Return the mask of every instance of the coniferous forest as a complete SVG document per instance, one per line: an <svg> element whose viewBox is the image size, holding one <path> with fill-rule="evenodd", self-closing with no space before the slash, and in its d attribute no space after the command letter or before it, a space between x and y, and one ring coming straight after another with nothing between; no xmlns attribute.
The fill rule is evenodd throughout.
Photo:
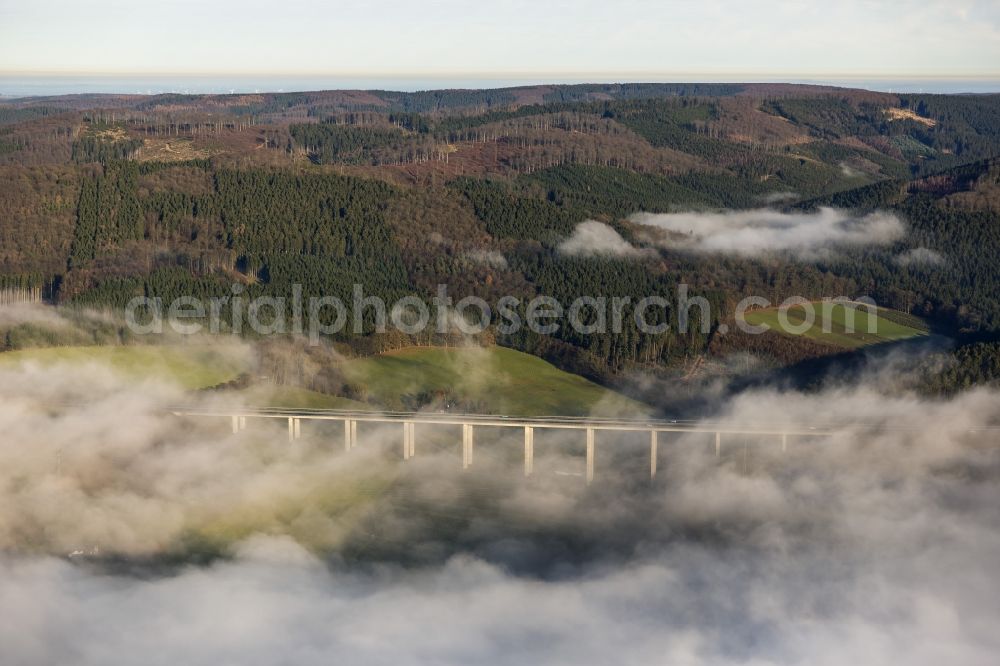
<svg viewBox="0 0 1000 666"><path fill-rule="evenodd" d="M582 295L603 298L674 297L681 283L714 305L710 332L679 332L677 308L663 314L671 328L658 334L643 333L629 320L620 335L583 335L565 326L549 338L524 331L508 335L492 326L481 336L601 379L649 368L687 368L724 353L753 352L779 365L830 352L824 345L769 332L759 340L721 339L733 304L751 293L778 302L787 297L869 296L882 306L919 318L932 330L976 341L956 352L954 369L928 380L935 392L997 377L994 339L1000 327L1000 223L1000 95L902 95L791 85L637 85L568 86L412 93L378 91L232 95L83 96L14 100L0 106L0 287L65 305L121 310L133 297L228 296L236 283L250 296L288 297L297 283L305 297L335 296L349 303L355 284L389 302L410 294L429 302L438 284L447 284L455 297L551 296L567 303ZM901 220L904 232L886 242L860 243L806 256L790 251L704 253L690 250L690 239L643 224L636 214L723 215L764 209L775 215L808 216L830 208L858 219L874 212ZM360 353L395 345L441 343L437 336L382 335L368 316L356 331L352 320L334 341ZM569 251L567 244L583 221L597 222L620 245Z"/></svg>

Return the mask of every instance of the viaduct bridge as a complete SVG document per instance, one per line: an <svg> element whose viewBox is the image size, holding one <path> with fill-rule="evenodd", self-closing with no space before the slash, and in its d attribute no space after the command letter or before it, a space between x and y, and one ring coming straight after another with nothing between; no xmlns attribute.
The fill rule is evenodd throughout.
<svg viewBox="0 0 1000 666"><path fill-rule="evenodd" d="M523 431L524 455L524 476L531 476L534 470L534 435L536 429L546 429L579 431L586 445L586 483L591 484L595 474L595 451L598 433L611 431L649 433L649 475L655 478L657 471L658 437L662 433L703 433L714 437L716 456L720 455L724 436L743 436L774 437L785 451L790 437L830 437L837 431L830 428L774 428L717 424L707 422L640 419L617 419L586 417L510 417L504 416L444 413L375 412L336 410L277 409L268 408L219 411L193 408L172 410L176 416L225 418L230 420L233 434L246 429L248 419L286 420L289 442L301 437L303 421L343 422L343 443L346 452L358 446L358 423L395 424L400 427L402 458L408 460L416 455L417 425L453 426L462 430L462 467L467 470L473 463L476 428L513 428Z"/></svg>

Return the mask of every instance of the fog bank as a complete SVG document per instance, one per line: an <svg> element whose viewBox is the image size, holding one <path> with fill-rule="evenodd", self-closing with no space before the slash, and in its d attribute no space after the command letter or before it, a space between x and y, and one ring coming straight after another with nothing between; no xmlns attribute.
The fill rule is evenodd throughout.
<svg viewBox="0 0 1000 666"><path fill-rule="evenodd" d="M587 220L578 224L572 235L563 241L557 246L557 250L562 254L573 256L606 256L622 258L635 258L649 254L649 250L641 250L633 246L611 227L603 223L592 220Z"/></svg>
<svg viewBox="0 0 1000 666"><path fill-rule="evenodd" d="M304 421L304 440L289 444L281 428L255 422L237 436L224 423L206 424L176 418L166 408L184 398L169 386L129 384L104 369L0 368L0 643L0 662L15 664L329 664L533 663L808 664L992 664L1000 647L1000 511L1000 461L996 429L1000 395L978 390L947 401L927 401L859 386L840 386L812 394L773 390L741 394L711 419L722 427L753 424L833 428L834 437L792 437L785 453L777 439L727 435L717 459L711 434L661 435L658 479L648 482L647 437L598 433L597 477L589 490L582 482L582 442L570 434L536 433L536 477L522 479L518 438L477 432L476 462L470 472L459 471L457 433L419 431L416 460L399 465L397 430L367 430L360 448L346 455L333 432ZM200 559L191 544L207 542L221 555ZM72 549L96 547L98 557L65 557ZM155 564L170 552L182 559Z"/></svg>
<svg viewBox="0 0 1000 666"><path fill-rule="evenodd" d="M904 237L905 229L903 222L894 214L877 212L858 217L848 211L822 207L816 213L788 213L766 208L756 210L717 212L691 212L662 214L640 213L629 218L632 222L666 231L670 234L661 241L664 246L692 252L730 254L742 256L758 256L776 252L785 252L802 259L815 258L820 252L841 248L889 244Z"/></svg>

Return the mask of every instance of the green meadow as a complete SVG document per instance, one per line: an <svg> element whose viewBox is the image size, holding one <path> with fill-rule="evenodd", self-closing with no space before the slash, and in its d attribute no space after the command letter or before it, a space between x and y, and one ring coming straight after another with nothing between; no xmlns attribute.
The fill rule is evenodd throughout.
<svg viewBox="0 0 1000 666"><path fill-rule="evenodd" d="M249 360L242 348L211 345L185 345L181 346L82 346L41 348L11 351L0 353L0 367L32 362L44 365L67 364L79 365L96 364L109 367L127 377L138 379L150 378L175 382L184 389L193 390L219 385L233 380L249 368Z"/></svg>
<svg viewBox="0 0 1000 666"><path fill-rule="evenodd" d="M347 380L365 385L373 402L395 407L400 396L436 391L460 395L467 400L481 405L484 411L508 415L530 415L641 414L648 410L645 406L577 375L565 372L537 357L502 347L467 348L414 347L345 362L343 370Z"/></svg>
<svg viewBox="0 0 1000 666"><path fill-rule="evenodd" d="M919 318L897 311L879 308L876 314L870 314L865 307L852 307L846 304L830 304L824 308L823 302L814 302L807 305L797 305L789 308L787 312L788 323L796 327L805 324L810 311L814 317L811 327L800 333L794 333L783 330L778 308L757 309L746 313L745 318L747 323L755 326L766 325L776 332L786 335L798 335L828 344L848 348L854 348L911 338L927 334L927 327Z"/></svg>

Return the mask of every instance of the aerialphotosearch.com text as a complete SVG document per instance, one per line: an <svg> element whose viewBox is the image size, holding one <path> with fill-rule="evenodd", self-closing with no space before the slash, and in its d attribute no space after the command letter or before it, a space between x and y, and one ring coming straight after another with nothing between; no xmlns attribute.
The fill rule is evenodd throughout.
<svg viewBox="0 0 1000 666"><path fill-rule="evenodd" d="M707 335L715 328L720 333L728 332L728 321L747 334L761 334L771 329L771 325L747 323L746 314L756 309L776 307L778 328L786 333L801 334L819 323L825 332L832 330L835 306L846 306L843 325L847 333L854 333L854 312L861 307L874 316L878 308L871 298L827 297L816 306L804 297L789 297L777 305L762 296L746 296L735 305L731 317L714 315L710 301L702 295L691 295L688 285L680 284L673 300L660 295L640 296L579 296L567 304L545 294L528 299L505 295L491 304L479 296L466 296L456 301L449 293L447 285L440 284L430 302L416 295L407 295L389 304L379 296L366 294L361 284L354 284L349 304L337 296L303 296L302 285L293 285L290 297L266 295L248 297L242 284L233 284L229 295L205 298L182 296L165 303L161 297L136 297L127 303L124 314L127 327L137 335L162 334L166 327L180 335L229 332L239 336L249 331L261 336L290 334L307 337L311 345L348 330L358 335L372 331L383 333L391 327L404 334L415 335L427 332L429 327L442 336L456 331L473 336L493 326L499 334L515 334L525 327L536 334L553 335L566 325L581 335L619 333L632 321L642 334L659 335L674 329L681 334L696 330ZM868 333L876 333L877 317L868 316Z"/></svg>

